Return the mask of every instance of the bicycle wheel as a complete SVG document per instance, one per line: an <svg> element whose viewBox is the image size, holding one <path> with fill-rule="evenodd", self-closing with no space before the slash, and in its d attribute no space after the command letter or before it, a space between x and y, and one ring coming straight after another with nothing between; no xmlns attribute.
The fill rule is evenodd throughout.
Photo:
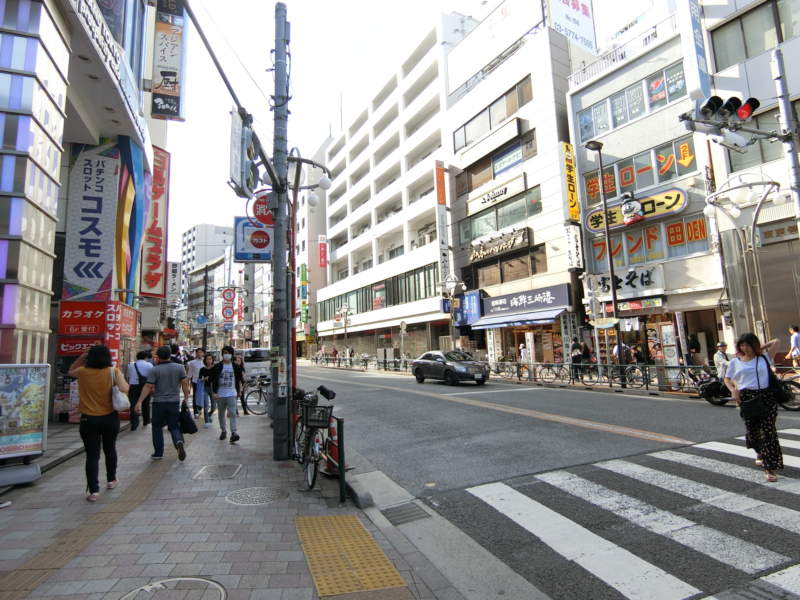
<svg viewBox="0 0 800 600"><path fill-rule="evenodd" d="M637 388L643 388L645 381L645 376L641 368L637 366L631 366L626 369L626 375L627 383L630 387Z"/></svg>
<svg viewBox="0 0 800 600"><path fill-rule="evenodd" d="M527 365L521 365L518 370L518 379L523 380L528 380L529 378L529 369Z"/></svg>
<svg viewBox="0 0 800 600"><path fill-rule="evenodd" d="M555 381L557 377L557 373L552 366L542 366L539 371L539 379L547 383L551 383Z"/></svg>
<svg viewBox="0 0 800 600"><path fill-rule="evenodd" d="M591 364L580 368L579 375L580 379L584 384L589 385L593 385L597 383L599 379L599 373L598 368L595 364Z"/></svg>
<svg viewBox="0 0 800 600"><path fill-rule="evenodd" d="M303 425L302 418L298 418L295 425L295 429L293 441L293 458L303 463L304 457L305 444L304 435L305 433Z"/></svg>
<svg viewBox="0 0 800 600"><path fill-rule="evenodd" d="M789 396L789 400L781 404L784 409L790 411L800 411L800 383L793 380L782 381L783 386Z"/></svg>
<svg viewBox="0 0 800 600"><path fill-rule="evenodd" d="M309 490L313 489L316 481L319 469L320 453L320 448L323 442L321 433L315 429L312 436L309 436L307 440L307 451L304 460L304 468L306 483Z"/></svg>
<svg viewBox="0 0 800 600"><path fill-rule="evenodd" d="M248 411L258 415L265 415L267 408L266 393L260 389L254 389L247 393L245 397L245 401Z"/></svg>

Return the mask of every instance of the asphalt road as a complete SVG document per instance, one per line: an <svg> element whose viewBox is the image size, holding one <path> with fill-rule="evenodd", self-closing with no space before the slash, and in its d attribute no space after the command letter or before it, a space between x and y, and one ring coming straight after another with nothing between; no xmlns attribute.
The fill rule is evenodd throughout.
<svg viewBox="0 0 800 600"><path fill-rule="evenodd" d="M787 467L778 484L766 484L743 440L744 428L734 407L714 407L700 400L541 388L490 381L484 388L465 383L454 388L435 382L416 383L411 377L301 366L300 385L308 389L323 383L337 392L335 413L346 420L347 446L359 457L360 470L378 469L506 565L550 597L558 600L639 598L650 599L761 597L800 598L800 439L800 416L780 411L778 423ZM424 536L424 523L412 530Z"/></svg>

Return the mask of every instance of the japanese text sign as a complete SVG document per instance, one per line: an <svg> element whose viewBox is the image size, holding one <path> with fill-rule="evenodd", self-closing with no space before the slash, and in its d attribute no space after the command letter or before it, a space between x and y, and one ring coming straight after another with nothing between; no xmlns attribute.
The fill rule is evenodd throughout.
<svg viewBox="0 0 800 600"><path fill-rule="evenodd" d="M527 312L552 308L565 307L569 305L569 284L561 284L513 294L495 297L483 298L484 315L488 316L509 313Z"/></svg>
<svg viewBox="0 0 800 600"><path fill-rule="evenodd" d="M142 248L142 262L140 288L142 296L162 298L166 297L167 261L167 245L169 182L170 156L166 151L154 146L154 160L152 182L152 197L146 222Z"/></svg>
<svg viewBox="0 0 800 600"><path fill-rule="evenodd" d="M319 235L318 241L319 249L319 268L327 268L328 260L328 249L327 238L323 235Z"/></svg>
<svg viewBox="0 0 800 600"><path fill-rule="evenodd" d="M481 302L480 291L475 290L467 292L462 295L457 295L453 300L453 304L452 311L455 324L459 326L471 325L479 320L481 316Z"/></svg>
<svg viewBox="0 0 800 600"><path fill-rule="evenodd" d="M62 301L60 306L58 332L60 335L97 336L105 333L106 311L106 305L102 302L78 302Z"/></svg>
<svg viewBox="0 0 800 600"><path fill-rule="evenodd" d="M567 142L562 142L561 147L563 159L563 171L566 206L566 219L573 221L580 222L581 212L577 188L576 164L573 146Z"/></svg>
<svg viewBox="0 0 800 600"><path fill-rule="evenodd" d="M592 6L591 0L550 0L550 26L556 31L564 35L568 41L577 44L592 53L597 53Z"/></svg>
<svg viewBox="0 0 800 600"><path fill-rule="evenodd" d="M630 200L624 203L618 203L608 207L609 230L618 229L637 222L649 220L681 212L685 209L688 204L686 194L682 189L672 188L661 193L640 199ZM602 232L604 228L603 208L597 208L587 214L585 224L587 229L592 232Z"/></svg>
<svg viewBox="0 0 800 600"><path fill-rule="evenodd" d="M615 283L618 299L627 299L661 295L665 294L665 284L662 264L653 266L639 267L632 268L627 271L615 273ZM597 298L602 301L611 299L611 277L607 273L594 276L597 289Z"/></svg>
<svg viewBox="0 0 800 600"><path fill-rule="evenodd" d="M183 0L157 0L157 7L153 52L152 117L171 120L183 120L183 96L185 88L184 81L185 21Z"/></svg>
<svg viewBox="0 0 800 600"><path fill-rule="evenodd" d="M57 355L62 356L79 356L93 346L104 342L104 337L78 337L74 338L68 337L60 337L58 341Z"/></svg>
<svg viewBox="0 0 800 600"><path fill-rule="evenodd" d="M234 262L271 262L274 243L274 228L252 220L248 217L234 217Z"/></svg>

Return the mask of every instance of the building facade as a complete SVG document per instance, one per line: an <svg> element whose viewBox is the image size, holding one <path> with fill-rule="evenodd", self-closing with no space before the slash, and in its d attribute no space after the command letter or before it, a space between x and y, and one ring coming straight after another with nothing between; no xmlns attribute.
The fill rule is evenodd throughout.
<svg viewBox="0 0 800 600"><path fill-rule="evenodd" d="M183 232L181 239L181 266L184 277L184 290L188 280L188 274L198 267L224 254L227 247L233 243L233 228L209 224L199 224Z"/></svg>

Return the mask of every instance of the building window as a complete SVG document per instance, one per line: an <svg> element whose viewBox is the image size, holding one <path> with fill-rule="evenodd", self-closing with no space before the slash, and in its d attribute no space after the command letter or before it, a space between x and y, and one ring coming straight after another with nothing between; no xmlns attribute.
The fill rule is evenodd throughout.
<svg viewBox="0 0 800 600"><path fill-rule="evenodd" d="M797 0L769 0L710 32L714 51L716 70L720 71L773 48L778 44L797 35L800 4Z"/></svg>
<svg viewBox="0 0 800 600"><path fill-rule="evenodd" d="M530 259L528 253L520 256L514 256L501 259L500 265L502 281L507 282L525 278L530 275Z"/></svg>
<svg viewBox="0 0 800 600"><path fill-rule="evenodd" d="M496 261L489 264L478 267L477 266L478 284L481 288L501 283L500 274L500 269L499 265Z"/></svg>
<svg viewBox="0 0 800 600"><path fill-rule="evenodd" d="M471 144L490 131L495 128L518 111L518 109L532 100L532 85L530 75L513 87L464 125L456 130L453 135L455 152Z"/></svg>
<svg viewBox="0 0 800 600"><path fill-rule="evenodd" d="M623 90L618 92L579 112L577 116L580 139L584 142L603 134L630 121L686 96L686 87L682 63L678 63L659 71Z"/></svg>
<svg viewBox="0 0 800 600"><path fill-rule="evenodd" d="M728 150L730 167L733 172L771 161L779 159L783 156L783 148L781 143L764 140L759 140L746 149L743 153ZM763 131L775 130L780 128L778 119L779 110L775 108L755 116L749 125ZM791 104L795 119L800 100Z"/></svg>
<svg viewBox="0 0 800 600"><path fill-rule="evenodd" d="M390 249L388 253L389 259L390 260L397 257L402 256L404 253L404 246L401 245L392 249Z"/></svg>
<svg viewBox="0 0 800 600"><path fill-rule="evenodd" d="M461 243L465 245L480 237L523 222L528 218L540 213L542 209L541 202L541 188L537 186L519 195L461 221L459 227Z"/></svg>
<svg viewBox="0 0 800 600"><path fill-rule="evenodd" d="M306 247L306 242L307 241L303 240L301 242L301 250L304 251L305 251Z"/></svg>

